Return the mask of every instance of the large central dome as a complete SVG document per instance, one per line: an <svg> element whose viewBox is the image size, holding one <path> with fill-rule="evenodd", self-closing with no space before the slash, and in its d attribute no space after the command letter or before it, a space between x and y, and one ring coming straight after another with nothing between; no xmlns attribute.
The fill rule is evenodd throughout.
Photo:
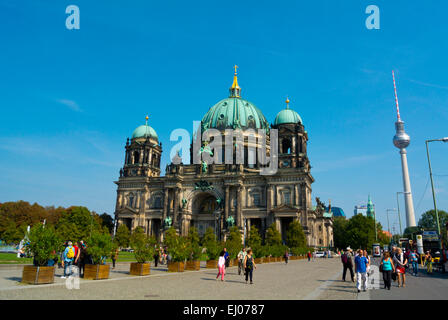
<svg viewBox="0 0 448 320"><path fill-rule="evenodd" d="M201 122L203 131L212 128L221 130L228 129L235 129L239 128L244 130L249 128L256 129L269 129L269 124L260 110L255 105L248 101L241 98L230 97L220 101L208 110Z"/></svg>
<svg viewBox="0 0 448 320"><path fill-rule="evenodd" d="M202 131L212 128L220 130L231 129L262 129L269 130L269 124L261 111L254 104L240 97L241 89L238 85L236 72L235 72L233 84L230 89L230 94L229 98L223 99L210 108L201 121L201 127Z"/></svg>

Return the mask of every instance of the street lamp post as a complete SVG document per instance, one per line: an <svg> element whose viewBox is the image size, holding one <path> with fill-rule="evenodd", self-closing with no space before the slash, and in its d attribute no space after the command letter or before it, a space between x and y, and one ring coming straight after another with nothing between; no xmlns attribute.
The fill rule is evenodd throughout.
<svg viewBox="0 0 448 320"><path fill-rule="evenodd" d="M389 213L390 211L394 212L392 211L398 211L394 208L392 209L388 209L386 210L387 214L388 230L391 235L392 235L390 230L389 217Z"/></svg>
<svg viewBox="0 0 448 320"><path fill-rule="evenodd" d="M433 200L437 223L438 232L440 249L443 250L441 242L441 233L440 228L439 217L436 202L433 179L431 164L430 159L428 143L431 142L437 141L448 142L448 137L444 137L446 138L436 139L426 140L425 145L426 143L426 148L428 161L430 177L431 183Z"/></svg>

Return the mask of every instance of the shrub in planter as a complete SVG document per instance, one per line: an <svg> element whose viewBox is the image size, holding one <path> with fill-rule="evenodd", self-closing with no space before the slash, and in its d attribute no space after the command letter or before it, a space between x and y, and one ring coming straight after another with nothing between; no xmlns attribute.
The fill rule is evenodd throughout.
<svg viewBox="0 0 448 320"><path fill-rule="evenodd" d="M219 243L216 239L216 237L214 233L214 229L210 227L206 231L203 238L202 242L203 244L206 248L207 258L208 256L207 264L207 268L217 268L217 265L220 252L223 250L223 244Z"/></svg>
<svg viewBox="0 0 448 320"><path fill-rule="evenodd" d="M92 264L86 264L85 267L84 278L89 279L105 279L109 278L110 266L105 264L106 257L111 253L113 247L113 243L111 237L108 233L101 233L95 230L92 234L87 244L87 254L91 257Z"/></svg>
<svg viewBox="0 0 448 320"><path fill-rule="evenodd" d="M185 268L187 270L191 270L196 271L200 270L200 260L202 253L202 248L200 247L199 240L199 235L196 228L192 227L191 226L187 239L187 244L188 256Z"/></svg>
<svg viewBox="0 0 448 320"><path fill-rule="evenodd" d="M188 246L188 242L186 238L177 235L176 230L172 227L166 231L164 244L167 246L169 254L171 255L171 261L168 266L168 272L183 272L185 268L185 261L189 255Z"/></svg>
<svg viewBox="0 0 448 320"><path fill-rule="evenodd" d="M29 235L28 234L29 243L26 247L26 252L29 256L33 256L34 262L34 266L24 266L22 277L22 282L34 284L53 283L54 281L54 266L48 266L49 260L54 260L57 256L56 252L62 249L61 241L52 226L45 226L41 224L37 224L31 228Z"/></svg>
<svg viewBox="0 0 448 320"><path fill-rule="evenodd" d="M235 262L237 259L238 254L242 248L242 241L240 233L238 227L234 226L232 226L229 231L230 231L229 236L226 241L225 244L226 249L229 254L230 263L229 267L233 265L231 264L238 265L238 261Z"/></svg>
<svg viewBox="0 0 448 320"><path fill-rule="evenodd" d="M139 275L141 276L150 274L150 265L149 261L153 258L155 251L154 247L156 243L154 239L147 236L144 231L141 227L137 227L132 234L130 240L130 245L134 252L136 263L131 263L130 268L130 274L135 275Z"/></svg>

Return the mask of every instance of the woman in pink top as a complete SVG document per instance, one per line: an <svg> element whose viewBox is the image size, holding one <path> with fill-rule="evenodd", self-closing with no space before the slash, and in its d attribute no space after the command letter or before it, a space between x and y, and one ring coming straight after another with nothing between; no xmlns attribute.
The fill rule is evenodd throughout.
<svg viewBox="0 0 448 320"><path fill-rule="evenodd" d="M221 281L224 281L225 269L225 257L224 259L225 252L223 251L221 251L220 256L218 262L218 274L216 278L217 281L219 277L219 275L221 275Z"/></svg>

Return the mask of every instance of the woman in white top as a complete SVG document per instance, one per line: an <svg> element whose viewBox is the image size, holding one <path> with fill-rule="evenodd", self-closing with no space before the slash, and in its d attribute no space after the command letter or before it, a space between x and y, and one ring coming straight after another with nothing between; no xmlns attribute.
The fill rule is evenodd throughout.
<svg viewBox="0 0 448 320"><path fill-rule="evenodd" d="M225 257L224 259L225 252L223 251L221 251L220 256L218 262L218 274L216 278L217 281L219 277L219 275L221 275L221 281L224 281L225 269Z"/></svg>

